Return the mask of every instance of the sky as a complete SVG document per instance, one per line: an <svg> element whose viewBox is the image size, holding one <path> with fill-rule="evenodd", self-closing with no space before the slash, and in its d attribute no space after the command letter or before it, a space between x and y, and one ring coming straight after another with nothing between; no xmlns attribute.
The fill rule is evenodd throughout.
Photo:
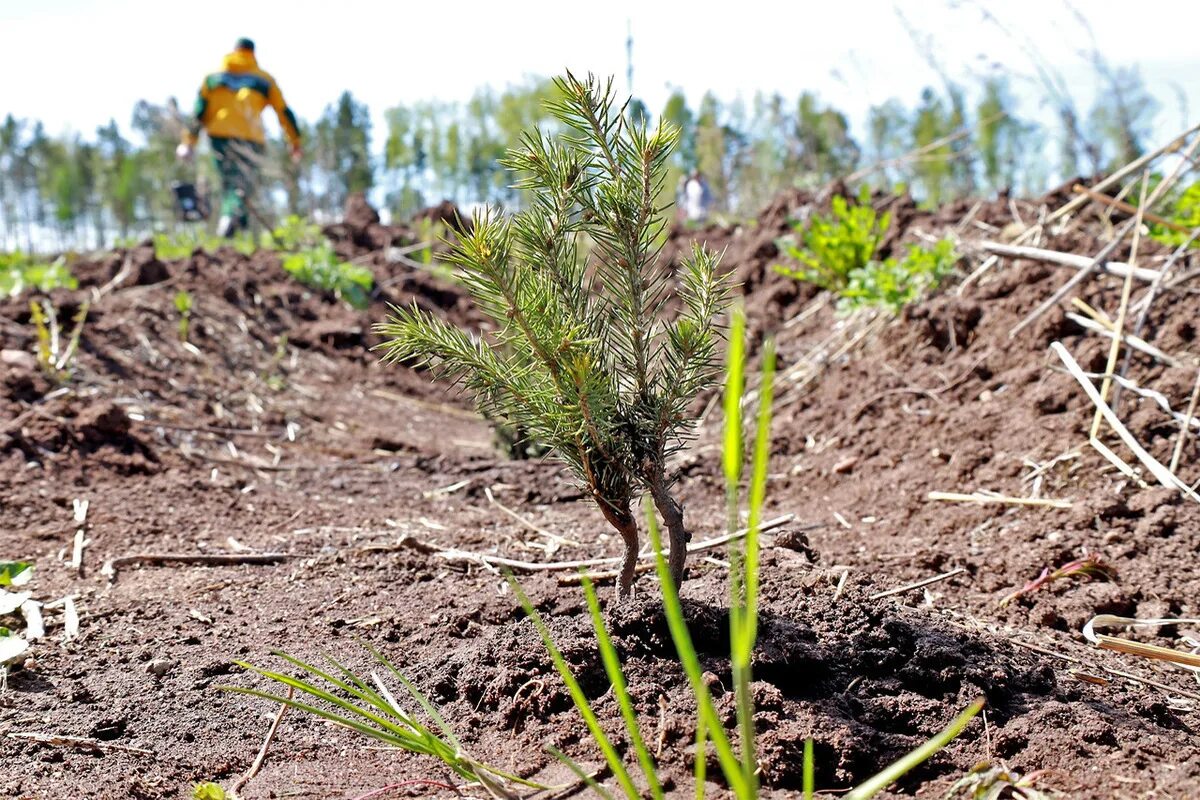
<svg viewBox="0 0 1200 800"><path fill-rule="evenodd" d="M934 57L948 75L969 85L998 63L1014 72L1025 116L1039 115L1030 49L1059 72L1085 110L1098 86L1086 53L1096 47L1115 65L1137 64L1148 86L1164 102L1156 124L1164 140L1200 114L1200 4L1192 0L1141 0L1135 6L1104 0L1079 0L1095 41L1063 0L912 0L894 4L891 0L691 3L614 0L591 4L521 0L411 2L206 0L186 5L158 0L0 0L0 114L43 120L50 132L79 131L88 136L111 117L126 129L136 100L160 102L173 95L188 109L200 82L240 35L255 39L260 65L274 75L297 116L312 120L346 88L371 108L380 145L383 109L423 99L462 100L483 83L501 88L530 76L572 71L617 75L624 87L627 32L633 33L633 91L657 111L674 88L682 88L694 105L709 89L724 99L778 91L790 98L810 89L860 122L871 105L893 97L914 105L923 86L940 82L928 59ZM1012 35L984 20L981 8L990 8Z"/></svg>

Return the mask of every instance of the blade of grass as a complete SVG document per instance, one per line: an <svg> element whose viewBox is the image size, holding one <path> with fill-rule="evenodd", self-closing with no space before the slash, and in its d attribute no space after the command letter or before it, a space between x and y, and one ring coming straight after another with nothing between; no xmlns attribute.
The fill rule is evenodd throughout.
<svg viewBox="0 0 1200 800"><path fill-rule="evenodd" d="M813 740L811 737L806 739L804 748L802 774L802 782L803 800L813 800L815 786L814 771L814 749Z"/></svg>
<svg viewBox="0 0 1200 800"><path fill-rule="evenodd" d="M705 726L706 734L712 739L724 776L737 798L753 798L751 790L744 780L739 759L733 750L702 677L702 668L685 621L677 590L671 577L663 551L661 535L648 498L646 511L649 534L656 557L657 572L662 590L664 608L670 633L698 706L699 715Z"/></svg>
<svg viewBox="0 0 1200 800"><path fill-rule="evenodd" d="M738 494L743 461L741 408L744 380L744 347L745 315L739 304L732 311L728 342L727 364L725 378L724 411L723 466L726 485L727 521L727 532L732 532L738 528Z"/></svg>
<svg viewBox="0 0 1200 800"><path fill-rule="evenodd" d="M554 643L549 629L517 581L509 574L508 581L522 607L535 626L555 666L592 737L600 749L614 776L630 800L637 800L640 796L615 748L601 727L582 689L566 661Z"/></svg>
<svg viewBox="0 0 1200 800"><path fill-rule="evenodd" d="M867 800L886 788L914 768L937 753L962 732L970 721L979 713L985 702L981 697L969 705L948 727L932 738L895 762L845 795L845 800Z"/></svg>
<svg viewBox="0 0 1200 800"><path fill-rule="evenodd" d="M577 763L563 752L552 746L546 745L546 751L559 760L566 766L585 784L605 800L614 800L612 794L602 786Z"/></svg>
<svg viewBox="0 0 1200 800"><path fill-rule="evenodd" d="M764 346L762 374L749 496L749 515L744 555L739 560L743 573L739 582L741 591L732 597L730 620L731 662L741 742L742 773L747 784L753 790L757 790L757 764L756 760L753 699L750 689L752 655L757 636L758 593L759 587L759 533L765 496L770 447L770 427L775 357L773 343L768 340Z"/></svg>
<svg viewBox="0 0 1200 800"><path fill-rule="evenodd" d="M696 787L696 800L705 800L705 786L707 767L707 737L702 716L697 721L694 769L694 775Z"/></svg>
<svg viewBox="0 0 1200 800"><path fill-rule="evenodd" d="M605 670L614 690L630 742L634 749L653 798L661 798L665 795L657 775L656 766L641 734L618 656L604 621L594 584L584 576L583 587Z"/></svg>

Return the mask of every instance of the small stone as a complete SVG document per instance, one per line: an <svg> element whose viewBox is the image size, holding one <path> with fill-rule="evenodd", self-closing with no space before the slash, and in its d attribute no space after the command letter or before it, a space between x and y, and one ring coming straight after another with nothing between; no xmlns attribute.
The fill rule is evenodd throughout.
<svg viewBox="0 0 1200 800"><path fill-rule="evenodd" d="M175 665L172 660L159 658L161 659L154 659L147 663L145 669L147 673L160 678L172 670Z"/></svg>

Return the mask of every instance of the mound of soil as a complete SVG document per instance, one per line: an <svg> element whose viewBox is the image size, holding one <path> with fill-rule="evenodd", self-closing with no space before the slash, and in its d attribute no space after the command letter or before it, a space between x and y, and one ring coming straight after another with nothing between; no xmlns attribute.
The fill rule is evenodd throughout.
<svg viewBox="0 0 1200 800"><path fill-rule="evenodd" d="M270 687L233 665L236 659L272 667L275 648L315 662L324 652L366 674L373 666L359 639L382 649L441 706L465 745L481 761L554 783L571 779L543 748L554 744L591 769L601 763L535 632L497 573L439 560L410 542L545 562L616 554L619 544L554 463L503 459L487 426L454 391L403 365L379 365L372 328L392 305L415 303L468 330L484 323L460 287L394 256L416 238L359 204L327 232L341 254L373 269L378 289L362 313L291 281L273 254L199 253L164 264L147 244L79 265L80 290L52 294L61 319L91 303L78 357L62 385L37 368L27 298L0 303L0 554L36 562L35 596L48 601L71 596L81 616L79 635L64 643L62 604L46 606L47 633L0 697L0 733L8 744L0 792L15 798L177 798L202 779L232 785L253 760L276 708L220 689L224 685ZM798 789L804 740L815 739L819 788L837 790L859 782L940 730L975 697L986 698L986 717L887 794L937 796L979 761L1002 762L1071 797L1191 796L1200 782L1199 696L1187 673L1085 645L1079 629L1094 614L1197 617L1200 577L1187 567L1200 549L1200 505L1116 471L1087 444L1093 408L1047 347L1061 340L1086 371L1103 371L1109 343L1055 309L1015 338L1009 331L1070 276L1069 270L1023 261L999 263L960 289L957 282L896 318L839 317L827 297L772 270L791 222L825 209L838 188L781 195L753 225L673 230L663 254L673 263L698 240L725 253L723 262L742 285L756 343L773 335L780 356L767 514L795 513L795 521L764 538L762 612L753 683L762 778L772 796ZM290 712L244 797L351 797L407 780L454 781L435 763L389 750ZM634 601L606 611L640 717L675 797L691 792L694 708L648 576ZM625 746L581 594L545 572L521 578L608 730ZM932 237L1003 238L1056 200L966 202L927 212L905 197L877 197L896 221L887 250ZM732 723L726 568L694 557L684 607L720 712ZM679 492L698 540L723 529L719 415L707 415L696 442L681 454ZM1184 283L1152 304L1141 337L1188 366L1196 355L1194 297ZM1119 415L1147 451L1169 462L1179 427L1149 395L1125 389ZM1194 369L1134 355L1127 377L1183 410L1194 386ZM1114 581L1059 580L1000 605L1016 587L1087 552L1115 569ZM1092 255L1103 245L1103 222L1085 213L1043 237L1042 247ZM1068 500L1069 508L933 501L932 491ZM284 553L278 564L172 564L146 556ZM1099 276L1080 287L1080 298L1115 317L1121 281ZM75 500L88 500L82 570L71 568ZM1195 631L1183 625L1128 634L1166 647ZM193 296L186 341L173 300L182 290ZM1180 476L1197 478L1195 437L1183 448ZM1145 241L1140 264L1155 267L1166 253ZM85 737L81 747L27 735ZM102 564L138 555L109 577ZM715 761L709 794L723 794Z"/></svg>

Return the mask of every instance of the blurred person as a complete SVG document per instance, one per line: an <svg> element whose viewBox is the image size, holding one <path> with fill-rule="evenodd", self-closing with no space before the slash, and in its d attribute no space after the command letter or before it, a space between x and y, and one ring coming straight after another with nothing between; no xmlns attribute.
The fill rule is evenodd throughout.
<svg viewBox="0 0 1200 800"><path fill-rule="evenodd" d="M265 134L260 116L268 104L274 110L290 146L293 160L298 163L302 154L300 136L295 116L286 103L273 77L259 68L255 55L255 43L246 37L237 40L233 51L224 57L223 69L207 76L201 85L192 118L188 120L176 153L181 160L190 160L202 129L208 134L221 182L221 213L217 234L226 238L249 227L248 201L259 182L259 174L265 151Z"/></svg>
<svg viewBox="0 0 1200 800"><path fill-rule="evenodd" d="M684 178L679 188L677 201L683 212L685 220L690 223L704 223L708 218L712 204L712 195L707 182L698 170L694 170Z"/></svg>

